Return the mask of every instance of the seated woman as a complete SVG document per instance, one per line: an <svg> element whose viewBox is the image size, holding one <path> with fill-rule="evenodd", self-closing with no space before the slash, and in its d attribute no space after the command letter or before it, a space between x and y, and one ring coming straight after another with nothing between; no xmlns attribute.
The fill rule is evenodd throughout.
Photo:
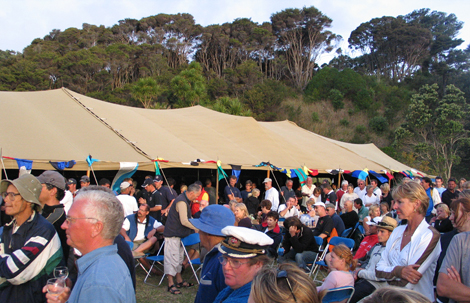
<svg viewBox="0 0 470 303"><path fill-rule="evenodd" d="M370 225L366 223L377 217L380 217L380 209L377 205L373 205L369 207L369 216L365 217L363 221L363 225L365 232L366 236L370 235L370 230L369 232L370 227L369 227Z"/></svg>
<svg viewBox="0 0 470 303"><path fill-rule="evenodd" d="M354 286L354 277L351 271L355 270L357 264L357 260L354 260L352 253L348 247L343 244L335 246L330 254L328 264L330 272L321 286L317 287L317 292L321 293L321 291L339 287Z"/></svg>
<svg viewBox="0 0 470 303"><path fill-rule="evenodd" d="M321 194L322 192L321 187L316 187L313 192L313 193L309 198L311 199L315 199L315 202L321 202Z"/></svg>
<svg viewBox="0 0 470 303"><path fill-rule="evenodd" d="M421 185L415 182L409 182L395 187L392 195L395 201L394 207L397 211L399 219L408 221L405 225L401 225L395 228L388 241L379 261L376 266L376 274L377 278L387 281L389 285L395 286L399 286L414 290L425 296L432 302L434 302L434 295L433 278L435 271L437 260L442 249L439 244L440 234L426 222L425 215L429 205L429 198Z"/></svg>
<svg viewBox="0 0 470 303"><path fill-rule="evenodd" d="M248 298L248 303L319 303L320 301L318 297L315 285L308 275L294 265L287 263L280 264L278 268L269 268L267 267L260 270L253 280L249 300Z"/></svg>
<svg viewBox="0 0 470 303"><path fill-rule="evenodd" d="M243 203L239 203L235 205L234 216L235 214L235 226L245 227L250 228L252 227L251 219L250 219L246 205Z"/></svg>
<svg viewBox="0 0 470 303"><path fill-rule="evenodd" d="M390 212L390 208L388 203L386 202L382 202L381 201L380 206L381 217L387 216L392 217L391 213Z"/></svg>
<svg viewBox="0 0 470 303"><path fill-rule="evenodd" d="M450 211L448 206L444 203L441 203L436 206L437 216L432 218L430 222L434 227L437 230L441 233L452 231L453 229L452 223L449 218L450 216Z"/></svg>
<svg viewBox="0 0 470 303"><path fill-rule="evenodd" d="M386 202L388 205L390 210L391 206L392 199L392 195L390 192L390 187L388 183L385 183L381 185L380 188L382 192L382 196L380 197L381 201L382 202Z"/></svg>
<svg viewBox="0 0 470 303"><path fill-rule="evenodd" d="M363 198L363 200L364 206L369 208L373 205L374 205L378 206L380 202L380 197L377 196L374 192L374 188L372 185L368 185L366 188L366 193Z"/></svg>

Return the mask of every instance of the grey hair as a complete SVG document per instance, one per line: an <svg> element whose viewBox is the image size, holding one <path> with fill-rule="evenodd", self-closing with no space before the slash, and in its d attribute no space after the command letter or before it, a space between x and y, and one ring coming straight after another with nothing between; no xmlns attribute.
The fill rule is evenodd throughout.
<svg viewBox="0 0 470 303"><path fill-rule="evenodd" d="M114 239L120 232L124 218L124 211L121 203L110 189L100 186L96 186L92 185L81 189L77 195L76 200L85 200L92 203L86 203L82 209L82 210L86 217L90 217L95 218L103 223L103 228L102 235L103 239Z"/></svg>
<svg viewBox="0 0 470 303"><path fill-rule="evenodd" d="M192 184L188 186L187 191L188 192L197 192L201 190L201 187L200 189L199 185L196 184Z"/></svg>

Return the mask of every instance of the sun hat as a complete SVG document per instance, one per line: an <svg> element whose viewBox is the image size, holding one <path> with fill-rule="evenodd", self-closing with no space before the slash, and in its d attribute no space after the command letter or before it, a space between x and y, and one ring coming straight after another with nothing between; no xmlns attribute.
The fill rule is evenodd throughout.
<svg viewBox="0 0 470 303"><path fill-rule="evenodd" d="M190 222L198 229L206 233L211 235L224 237L226 236L222 233L222 229L228 226L233 226L235 222L235 218L233 213L230 209L225 207L221 205L209 205L202 210L201 214L199 219L189 219Z"/></svg>
<svg viewBox="0 0 470 303"><path fill-rule="evenodd" d="M398 225L397 221L394 219L388 216L384 216L380 222L378 222L377 227L391 231L393 231Z"/></svg>
<svg viewBox="0 0 470 303"><path fill-rule="evenodd" d="M30 174L25 174L14 180L5 180L1 181L0 190L1 194L5 192L10 184L14 186L18 191L21 196L25 201L42 206L39 201L39 197L42 190L42 185L38 179L34 176Z"/></svg>

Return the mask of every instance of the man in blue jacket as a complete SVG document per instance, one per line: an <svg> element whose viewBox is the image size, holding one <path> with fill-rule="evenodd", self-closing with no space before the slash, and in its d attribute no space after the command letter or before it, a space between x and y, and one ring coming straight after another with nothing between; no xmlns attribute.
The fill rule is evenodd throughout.
<svg viewBox="0 0 470 303"><path fill-rule="evenodd" d="M221 265L218 259L221 255L218 249L225 236L221 230L227 226L233 226L235 222L235 218L232 212L227 208L221 205L209 205L202 210L201 215L199 219L190 219L190 221L199 231L201 244L208 252L205 257L203 267L201 273L200 285L194 303L213 302L217 296L219 292L226 288L225 279Z"/></svg>

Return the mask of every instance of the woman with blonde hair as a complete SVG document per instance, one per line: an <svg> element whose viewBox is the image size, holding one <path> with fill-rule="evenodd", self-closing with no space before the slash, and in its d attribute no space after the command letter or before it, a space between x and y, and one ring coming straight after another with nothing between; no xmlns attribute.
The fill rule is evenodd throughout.
<svg viewBox="0 0 470 303"><path fill-rule="evenodd" d="M428 298L421 294L415 291L404 288L394 287L385 287L376 291L371 295L365 298L361 303L385 303L389 302L398 303L431 303Z"/></svg>
<svg viewBox="0 0 470 303"><path fill-rule="evenodd" d="M376 266L376 274L377 278L387 281L389 285L403 287L417 291L428 298L432 302L434 302L434 292L433 281L437 260L441 251L441 247L439 242L440 234L426 222L425 217L429 204L429 198L421 185L415 182L409 182L397 186L393 191L393 197L396 202L394 206L400 220L407 220L407 224L396 227L388 240L380 260Z"/></svg>
<svg viewBox="0 0 470 303"><path fill-rule="evenodd" d="M238 226L250 228L252 227L251 219L247 216L249 216L248 210L245 204L243 203L237 203L235 206L234 212L235 218L235 226Z"/></svg>
<svg viewBox="0 0 470 303"><path fill-rule="evenodd" d="M315 285L308 275L295 265L288 263L283 263L277 268L270 268L266 267L260 270L253 280L249 300L248 298L248 303L319 303L320 301L318 297Z"/></svg>
<svg viewBox="0 0 470 303"><path fill-rule="evenodd" d="M365 217L363 221L363 225L366 235L370 235L370 225L366 223L377 217L380 217L380 210L379 206L375 205L373 205L369 207L369 216Z"/></svg>
<svg viewBox="0 0 470 303"><path fill-rule="evenodd" d="M352 183L348 184L347 192L342 195L340 202L340 208L344 214L344 203L349 200L349 201L353 201L358 198L359 198L358 194L354 192L354 186Z"/></svg>
<svg viewBox="0 0 470 303"><path fill-rule="evenodd" d="M354 286L354 277L352 272L356 268L357 264L357 260L354 260L352 253L348 247L343 244L335 246L330 254L330 258L328 264L330 272L321 286L317 287L317 292L330 289L347 286Z"/></svg>

